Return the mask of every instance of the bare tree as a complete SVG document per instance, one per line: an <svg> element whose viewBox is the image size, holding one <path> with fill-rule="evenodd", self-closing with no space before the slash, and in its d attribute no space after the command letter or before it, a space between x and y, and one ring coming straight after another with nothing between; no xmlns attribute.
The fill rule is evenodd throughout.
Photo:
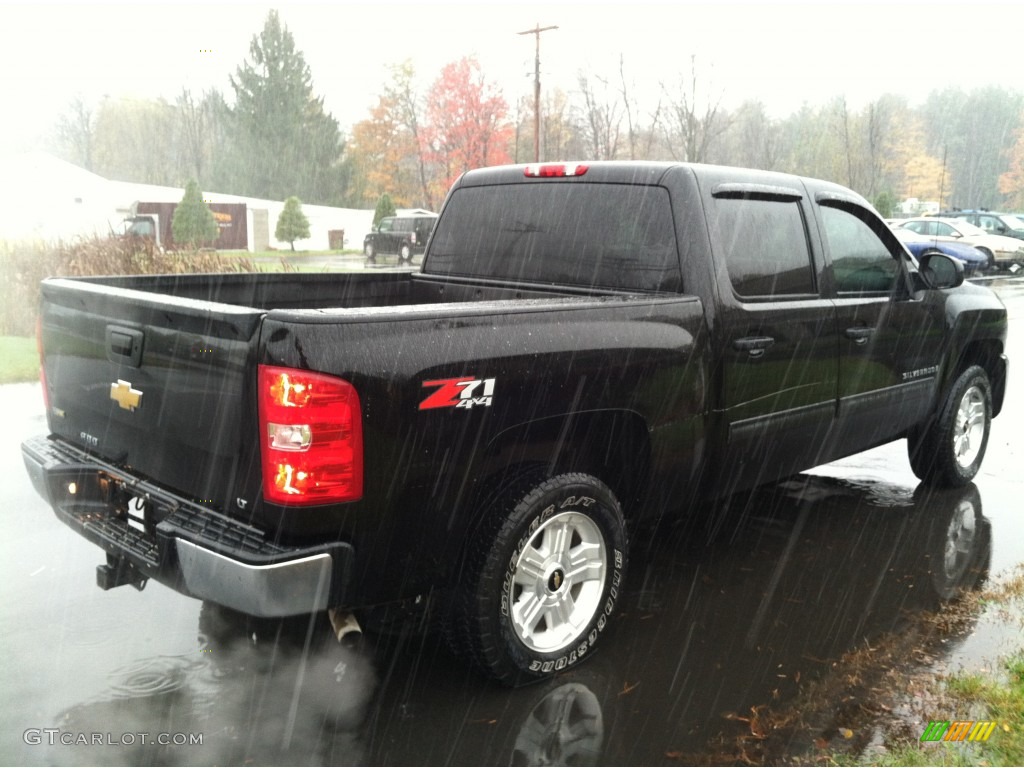
<svg viewBox="0 0 1024 768"><path fill-rule="evenodd" d="M624 58L620 53L619 64L619 74L620 92L624 107L628 131L627 137L629 149L629 160L637 160L638 131L635 113L637 109L635 99L631 97L631 83L627 84L624 63Z"/></svg>
<svg viewBox="0 0 1024 768"><path fill-rule="evenodd" d="M702 87L701 79L698 73L697 60L693 54L689 73L680 75L678 86L671 87L662 86L668 117L664 130L667 147L673 159L691 162L708 162L710 149L715 141L729 126L729 120L721 109L722 93L714 94L710 79L706 88Z"/></svg>
<svg viewBox="0 0 1024 768"><path fill-rule="evenodd" d="M582 138L583 131L573 116L569 99L566 93L559 89L548 91L544 98L542 113L544 117L542 128L542 157L549 160L582 157L587 155ZM523 134L529 139L529 129Z"/></svg>
<svg viewBox="0 0 1024 768"><path fill-rule="evenodd" d="M414 87L414 69L411 61L408 60L392 68L392 82L385 90L385 95L390 98L395 106L397 120L409 133L416 147L416 165L423 201L429 209L435 209L435 204L440 202L433 199L426 160L427 150L423 140L420 122L420 116L423 110L421 100Z"/></svg>
<svg viewBox="0 0 1024 768"><path fill-rule="evenodd" d="M759 100L743 102L730 119L731 148L728 159L740 166L772 170L776 170L780 162L782 142L778 123L770 118L764 104Z"/></svg>
<svg viewBox="0 0 1024 768"><path fill-rule="evenodd" d="M176 102L182 155L189 170L188 175L198 181L201 185L206 181L213 153L213 136L214 132L216 95L207 93L199 100L187 89L183 89Z"/></svg>
<svg viewBox="0 0 1024 768"><path fill-rule="evenodd" d="M62 153L72 162L88 170L93 171L96 124L94 110L80 97L76 97L70 104L67 111L59 118L56 127L56 135Z"/></svg>
<svg viewBox="0 0 1024 768"><path fill-rule="evenodd" d="M622 108L616 99L609 96L609 85L607 80L595 76L597 87L582 71L578 76L578 84L584 103L583 119L585 126L586 139L594 159L599 160L615 159L618 154L622 115Z"/></svg>

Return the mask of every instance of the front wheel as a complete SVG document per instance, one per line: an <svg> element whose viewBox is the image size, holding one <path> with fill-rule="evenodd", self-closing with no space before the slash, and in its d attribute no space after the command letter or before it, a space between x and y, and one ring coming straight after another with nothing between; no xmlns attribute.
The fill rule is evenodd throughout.
<svg viewBox="0 0 1024 768"><path fill-rule="evenodd" d="M987 374L981 366L969 366L960 374L949 390L936 419L927 426L913 432L908 438L908 450L912 469L919 478L934 485L960 487L970 482L979 471L987 446L991 424L992 403L991 388Z"/></svg>
<svg viewBox="0 0 1024 768"><path fill-rule="evenodd" d="M364 246L364 254L367 260L374 260L376 255L376 251L374 245L371 243L365 243Z"/></svg>
<svg viewBox="0 0 1024 768"><path fill-rule="evenodd" d="M548 479L538 475L530 476L493 495L480 540L474 542L449 628L449 638L456 653L467 653L471 661L488 676L512 686L540 679L574 666L589 655L609 624L621 587L626 565L627 537L621 509L611 490L593 476L571 472Z"/></svg>
<svg viewBox="0 0 1024 768"><path fill-rule="evenodd" d="M407 244L402 244L400 248L399 255L399 260L407 262L411 261L412 256L411 247Z"/></svg>

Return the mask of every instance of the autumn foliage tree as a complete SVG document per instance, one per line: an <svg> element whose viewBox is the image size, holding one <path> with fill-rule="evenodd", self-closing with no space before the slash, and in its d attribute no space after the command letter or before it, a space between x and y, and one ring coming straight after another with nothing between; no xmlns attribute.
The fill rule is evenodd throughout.
<svg viewBox="0 0 1024 768"><path fill-rule="evenodd" d="M476 58L468 57L446 65L427 93L426 123L422 133L427 157L436 170L432 197L439 201L456 177L465 171L473 168L510 162L509 146L514 136L514 128L508 118L508 106L499 88L485 78Z"/></svg>
<svg viewBox="0 0 1024 768"><path fill-rule="evenodd" d="M1008 162L1008 170L1001 174L998 181L999 192L1005 196L1004 204L1011 210L1024 210L1024 113L1021 117L1021 127L1015 132L1015 141L1006 154Z"/></svg>

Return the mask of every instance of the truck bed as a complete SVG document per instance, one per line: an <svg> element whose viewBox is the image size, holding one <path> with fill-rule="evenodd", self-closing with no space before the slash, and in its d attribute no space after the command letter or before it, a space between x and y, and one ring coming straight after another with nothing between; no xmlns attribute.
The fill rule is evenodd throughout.
<svg viewBox="0 0 1024 768"><path fill-rule="evenodd" d="M600 296L623 293L609 290L585 289L568 286L527 284L510 285L508 281L491 281L475 279L442 278L422 273L382 273L319 274L279 273L227 273L221 274L158 275L77 278L74 282L136 291L181 299L212 302L262 310L391 307L410 305L589 295Z"/></svg>

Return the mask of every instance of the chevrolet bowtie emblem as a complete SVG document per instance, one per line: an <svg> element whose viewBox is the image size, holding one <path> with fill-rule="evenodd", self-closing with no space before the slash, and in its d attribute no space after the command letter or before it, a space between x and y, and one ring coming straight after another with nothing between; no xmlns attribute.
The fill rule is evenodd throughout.
<svg viewBox="0 0 1024 768"><path fill-rule="evenodd" d="M110 391L110 398L118 403L121 408L126 410L133 411L141 405L143 392L132 388L131 383L119 379L115 384L111 384Z"/></svg>

